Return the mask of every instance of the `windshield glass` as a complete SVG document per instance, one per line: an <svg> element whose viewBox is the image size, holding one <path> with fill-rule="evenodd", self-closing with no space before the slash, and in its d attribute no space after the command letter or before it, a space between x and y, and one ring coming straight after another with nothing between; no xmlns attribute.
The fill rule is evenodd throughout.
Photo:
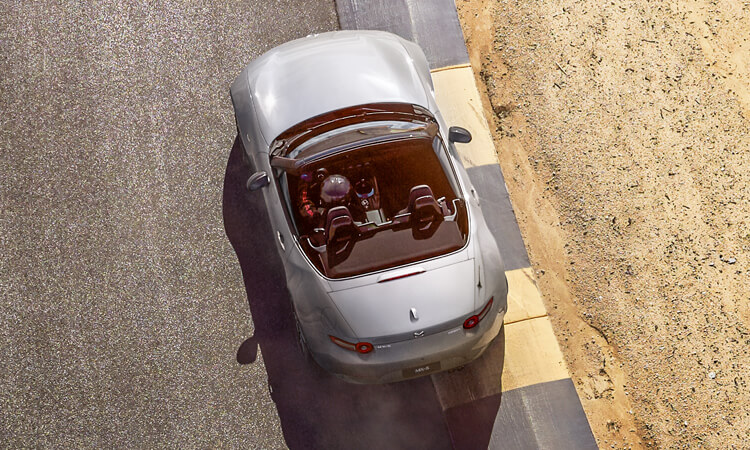
<svg viewBox="0 0 750 450"><path fill-rule="evenodd" d="M298 173L287 173L283 180L289 200L290 214L295 223L301 246L315 267L329 278L344 278L393 267L449 253L462 248L466 244L468 223L466 209L456 190L451 169L444 167L435 151L445 151L440 142L424 134L414 137L407 134L403 139L376 142L314 159ZM401 133L420 124L379 122L366 129L395 130ZM317 145L330 146L330 141L319 140L301 145L300 155ZM361 123L357 129L339 130L332 138L358 132Z"/></svg>

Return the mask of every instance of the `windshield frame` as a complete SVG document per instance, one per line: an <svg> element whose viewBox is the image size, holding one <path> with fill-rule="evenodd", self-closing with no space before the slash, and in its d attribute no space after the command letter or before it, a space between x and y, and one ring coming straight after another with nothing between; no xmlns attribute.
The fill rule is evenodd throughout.
<svg viewBox="0 0 750 450"><path fill-rule="evenodd" d="M374 120L366 122L350 124L321 133L311 137L297 146L287 154L287 158L307 160L314 160L319 153L325 153L335 154L331 150L338 149L345 150L355 148L388 139L392 137L396 139L411 137L417 134L430 133L434 127L431 123L399 120ZM359 139L344 140L340 138L353 137L360 136Z"/></svg>
<svg viewBox="0 0 750 450"><path fill-rule="evenodd" d="M269 147L271 156L287 157L297 147L323 133L345 127L351 124L385 121L417 122L425 124L437 123L436 119L426 108L416 105L405 103L377 103L373 104L358 105L326 113L306 120L295 125L275 138Z"/></svg>

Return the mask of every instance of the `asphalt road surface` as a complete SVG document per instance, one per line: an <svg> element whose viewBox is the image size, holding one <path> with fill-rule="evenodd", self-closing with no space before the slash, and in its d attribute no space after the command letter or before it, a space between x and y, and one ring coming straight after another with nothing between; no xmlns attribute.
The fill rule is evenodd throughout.
<svg viewBox="0 0 750 450"><path fill-rule="evenodd" d="M293 411L318 402L309 384L302 394L290 390L286 373L298 365L293 348L280 265L262 244L268 231L262 210L233 184L242 182L237 151L232 153L235 126L228 91L229 83L252 58L287 40L337 28L333 1L295 0L276 1L250 0L221 2L5 2L0 3L0 439L4 446L229 446L273 448L302 445L315 437L315 419ZM338 382L318 373L318 380L335 391ZM251 307L267 315L250 316Z"/></svg>
<svg viewBox="0 0 750 450"><path fill-rule="evenodd" d="M244 191L248 171L241 162L228 90L230 82L250 60L281 42L338 27L333 1L290 0L277 2L181 3L74 4L5 2L0 6L0 53L1 242L0 289L0 443L9 446L141 447L342 448L447 448L452 443L430 378L383 386L354 386L338 380L305 361L298 347L284 276L261 199Z"/></svg>

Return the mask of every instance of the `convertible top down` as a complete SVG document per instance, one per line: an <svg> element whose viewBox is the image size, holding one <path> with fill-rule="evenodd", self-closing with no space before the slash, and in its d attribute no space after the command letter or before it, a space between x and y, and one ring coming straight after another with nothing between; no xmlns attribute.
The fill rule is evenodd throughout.
<svg viewBox="0 0 750 450"><path fill-rule="evenodd" d="M470 134L462 128L446 126L435 103L428 66L419 47L390 33L345 31L312 36L279 46L253 61L232 84L231 93L244 158L250 169L248 189L262 191L285 270L302 349L325 369L349 381L367 383L396 381L461 366L480 356L500 330L506 308L507 284L499 251L479 209L474 190L454 148L454 142L469 142Z"/></svg>

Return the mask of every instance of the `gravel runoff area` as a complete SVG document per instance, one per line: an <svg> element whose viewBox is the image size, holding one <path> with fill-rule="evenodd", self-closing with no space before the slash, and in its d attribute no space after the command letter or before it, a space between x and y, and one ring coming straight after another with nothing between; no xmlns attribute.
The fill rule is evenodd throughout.
<svg viewBox="0 0 750 450"><path fill-rule="evenodd" d="M236 360L238 346L254 333L242 272L224 229L222 209L225 170L236 134L228 88L231 81L250 60L281 42L338 27L333 1L298 0L116 2L0 1L0 375L0 440L2 446L127 447L177 446L284 447L284 441L262 363L242 366Z"/></svg>
<svg viewBox="0 0 750 450"><path fill-rule="evenodd" d="M750 445L750 85L750 2L723 0L638 0L605 2L586 0L457 0L473 65L487 90L486 107L492 119L500 160L539 283L590 423L601 447L746 448Z"/></svg>

